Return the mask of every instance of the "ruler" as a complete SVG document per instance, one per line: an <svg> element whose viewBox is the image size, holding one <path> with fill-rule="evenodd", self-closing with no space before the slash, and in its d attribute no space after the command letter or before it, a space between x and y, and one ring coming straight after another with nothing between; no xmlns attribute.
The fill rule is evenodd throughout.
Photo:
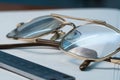
<svg viewBox="0 0 120 80"><path fill-rule="evenodd" d="M31 80L75 80L75 78L71 76L57 71L43 66L32 62L26 60L12 55L4 52L0 51L0 68L2 68L15 73L19 75L23 76Z"/></svg>

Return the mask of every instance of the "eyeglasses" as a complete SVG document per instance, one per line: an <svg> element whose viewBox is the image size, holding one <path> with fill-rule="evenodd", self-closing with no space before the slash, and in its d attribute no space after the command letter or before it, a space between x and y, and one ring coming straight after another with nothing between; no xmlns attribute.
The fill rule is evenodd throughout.
<svg viewBox="0 0 120 80"><path fill-rule="evenodd" d="M104 21L96 20L81 18L77 18L64 15L56 14L50 14L52 15L41 16L43 17L38 17L26 23L22 23L18 24L17 28L7 34L7 37L10 38L16 39L31 40L35 42L26 43L12 44L8 44L0 45L0 49L7 49L20 47L35 46L50 46L55 47L63 51L63 52L76 58L84 61L80 66L80 70L85 70L90 63L92 62L96 62L105 61L110 62L116 64L120 64L120 58L116 57L113 57L113 54L114 55L120 51L120 30L117 28L109 24ZM76 20L83 21L87 22L85 24L76 26L74 23L66 21L66 19L71 19ZM52 34L53 35L49 38L51 39L42 39L40 38L50 34ZM65 32L61 29L67 26L66 25L68 26L67 29L72 28L67 32Z"/></svg>

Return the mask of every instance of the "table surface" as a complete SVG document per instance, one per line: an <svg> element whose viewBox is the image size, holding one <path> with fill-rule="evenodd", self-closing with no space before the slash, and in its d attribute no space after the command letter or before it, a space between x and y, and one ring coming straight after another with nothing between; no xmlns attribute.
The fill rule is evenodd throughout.
<svg viewBox="0 0 120 80"><path fill-rule="evenodd" d="M9 50L1 50L8 53L25 59L36 63L53 69L70 75L75 77L76 79L77 80L101 80L102 78L105 80L113 80L117 79L119 80L120 78L118 75L120 74L119 70L119 66L117 65L106 62L104 62L94 63L90 65L90 69L87 71L80 71L79 68L80 63L81 65L82 60L79 60L67 55L66 55L62 52L57 50L45 49L13 49ZM14 43L23 42L21 41L20 41L9 39L6 38L6 34L12 30L16 27L17 23L21 22L25 22L29 20L39 16L48 15L52 13L56 13L61 14L68 15L76 17L89 18L94 19L98 19L106 21L111 24L115 26L120 27L118 24L119 19L119 10L115 9L90 9L92 8L85 9L79 8L77 9L68 9L50 10L40 10L22 11L4 11L0 12L0 20L1 24L0 29L0 43L4 44L5 43ZM0 79L3 80L28 80L25 78L20 76L2 69L0 69ZM80 23L76 21L74 21L76 25L79 25ZM72 21L71 19L70 21Z"/></svg>

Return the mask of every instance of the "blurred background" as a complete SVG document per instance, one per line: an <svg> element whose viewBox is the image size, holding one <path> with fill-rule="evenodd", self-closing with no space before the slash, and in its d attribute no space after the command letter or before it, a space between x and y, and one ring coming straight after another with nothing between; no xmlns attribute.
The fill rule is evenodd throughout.
<svg viewBox="0 0 120 80"><path fill-rule="evenodd" d="M92 8L90 7L94 8L92 7L99 8L118 8L119 10L120 6L120 0L0 0L0 10L25 10L40 9L56 9L57 7L57 9L61 8L59 9L64 8Z"/></svg>

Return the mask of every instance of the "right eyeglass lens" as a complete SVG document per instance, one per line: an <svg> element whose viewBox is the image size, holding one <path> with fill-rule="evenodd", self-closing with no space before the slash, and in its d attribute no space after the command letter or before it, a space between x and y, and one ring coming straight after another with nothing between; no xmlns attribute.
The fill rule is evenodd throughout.
<svg viewBox="0 0 120 80"><path fill-rule="evenodd" d="M120 40L120 34L111 29L106 27L102 25L94 24L89 24L81 26L80 26L74 30L64 37L63 42L62 40L61 46L64 50L71 53L82 57L96 59L96 58L100 58L104 57L108 55L112 52L116 50L119 46Z"/></svg>

